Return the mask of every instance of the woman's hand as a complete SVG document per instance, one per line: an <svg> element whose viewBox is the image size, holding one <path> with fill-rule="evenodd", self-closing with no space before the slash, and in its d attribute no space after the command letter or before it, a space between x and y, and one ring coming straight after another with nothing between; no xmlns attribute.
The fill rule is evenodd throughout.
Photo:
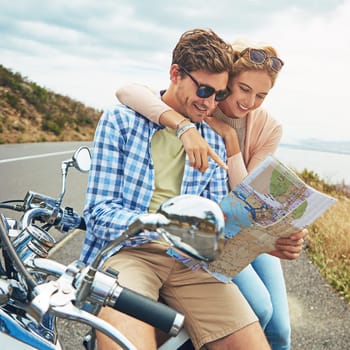
<svg viewBox="0 0 350 350"><path fill-rule="evenodd" d="M276 250L270 252L270 254L277 257L282 259L293 260L298 258L301 254L303 246L304 240L308 234L308 230L306 229L301 230L301 231L294 233L290 236L286 238L279 238L276 242L275 246Z"/></svg>

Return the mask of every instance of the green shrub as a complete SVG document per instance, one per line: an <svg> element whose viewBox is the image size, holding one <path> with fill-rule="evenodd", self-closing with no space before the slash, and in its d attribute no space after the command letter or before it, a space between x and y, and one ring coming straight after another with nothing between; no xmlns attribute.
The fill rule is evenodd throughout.
<svg viewBox="0 0 350 350"><path fill-rule="evenodd" d="M8 104L12 107L16 109L17 108L19 104L19 100L17 96L11 93L6 93L4 96Z"/></svg>
<svg viewBox="0 0 350 350"><path fill-rule="evenodd" d="M62 127L55 122L57 121L48 120L44 120L42 123L42 127L41 127L43 131L46 131L54 133L56 136L60 135L62 131Z"/></svg>

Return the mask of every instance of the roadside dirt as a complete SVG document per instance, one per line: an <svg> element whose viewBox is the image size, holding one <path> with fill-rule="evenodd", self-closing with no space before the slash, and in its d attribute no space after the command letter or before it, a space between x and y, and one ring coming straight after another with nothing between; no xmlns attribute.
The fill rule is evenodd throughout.
<svg viewBox="0 0 350 350"><path fill-rule="evenodd" d="M283 268L284 270L288 294L292 328L292 350L343 350L350 349L350 304L339 296L334 290L323 278L316 267L309 261L305 251L297 261L283 261Z"/></svg>

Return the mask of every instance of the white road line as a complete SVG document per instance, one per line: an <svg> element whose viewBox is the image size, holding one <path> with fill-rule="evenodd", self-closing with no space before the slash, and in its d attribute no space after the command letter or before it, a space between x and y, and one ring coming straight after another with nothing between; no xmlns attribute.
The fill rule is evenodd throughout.
<svg viewBox="0 0 350 350"><path fill-rule="evenodd" d="M79 229L75 229L60 240L50 249L48 256L49 259L50 257L50 256L63 247L73 239L74 239L75 236L81 232Z"/></svg>
<svg viewBox="0 0 350 350"><path fill-rule="evenodd" d="M0 164L2 163L6 163L18 161L27 160L31 159L47 157L60 155L67 154L73 154L74 150L68 150L70 151L66 151L58 152L48 153L36 155L21 157L13 158L0 160Z"/></svg>

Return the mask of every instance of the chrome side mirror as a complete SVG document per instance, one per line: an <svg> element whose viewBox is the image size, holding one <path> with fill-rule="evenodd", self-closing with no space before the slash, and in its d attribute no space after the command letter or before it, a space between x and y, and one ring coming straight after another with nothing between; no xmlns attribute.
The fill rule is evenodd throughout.
<svg viewBox="0 0 350 350"><path fill-rule="evenodd" d="M163 233L170 242L177 248L198 259L209 262L215 259L221 252L225 241L224 234L224 229L225 225L223 212L218 204L206 198L194 195L180 195L165 201L159 208L158 213L162 214L171 222L167 225L163 226Z"/></svg>
<svg viewBox="0 0 350 350"><path fill-rule="evenodd" d="M82 146L74 152L72 159L73 159L74 167L78 169L79 171L83 172L87 172L90 170L91 162L91 154L89 148L85 146Z"/></svg>

